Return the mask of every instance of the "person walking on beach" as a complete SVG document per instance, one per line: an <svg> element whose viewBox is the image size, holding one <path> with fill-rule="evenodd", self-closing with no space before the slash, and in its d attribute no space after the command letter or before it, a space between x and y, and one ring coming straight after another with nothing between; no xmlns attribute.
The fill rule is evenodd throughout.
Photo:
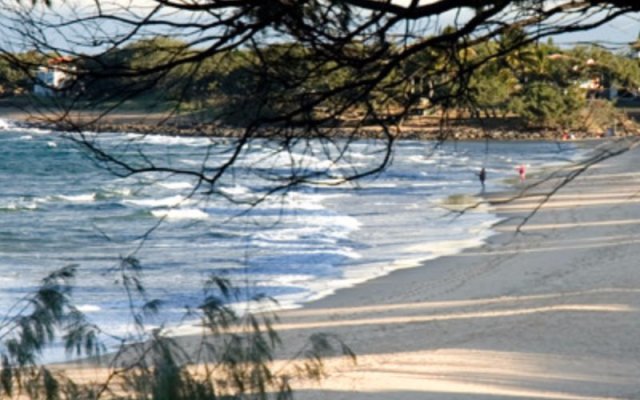
<svg viewBox="0 0 640 400"><path fill-rule="evenodd" d="M485 188L486 172L485 168L483 166L478 174L478 177L482 186L482 192L484 192Z"/></svg>
<svg viewBox="0 0 640 400"><path fill-rule="evenodd" d="M524 182L526 178L526 168L525 164L521 164L518 168L518 171L520 179L520 183L524 183Z"/></svg>

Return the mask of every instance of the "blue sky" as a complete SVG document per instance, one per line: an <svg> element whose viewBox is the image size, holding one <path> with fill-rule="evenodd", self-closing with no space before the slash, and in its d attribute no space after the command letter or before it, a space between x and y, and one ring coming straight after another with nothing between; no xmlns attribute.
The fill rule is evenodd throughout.
<svg viewBox="0 0 640 400"><path fill-rule="evenodd" d="M592 42L599 43L611 49L624 51L628 48L628 44L636 40L640 31L640 12L622 16L607 24L590 31L585 31L569 34L558 35L553 38L555 43L564 47L570 47L576 44ZM24 38L20 36L20 31L9 25L0 24L0 32L4 36L0 46L11 50L15 43L15 50L24 46ZM66 33L65 39L72 38L82 42L82 38L76 35L90 34L96 32L112 37L116 30L113 24L103 21L89 30L80 29L72 34ZM42 38L62 47L71 47L80 52L95 52L95 48L80 46L76 43L70 43L62 38L59 33L47 31L46 37ZM68 0L62 7L57 7L54 13L59 12L62 17L72 9L76 11L80 10L91 13L93 3L87 3L88 0ZM116 7L119 3L135 2L142 12L154 0L103 0L101 4L113 4L117 13L130 12L131 5ZM448 24L453 23L456 13L451 12L443 14L439 23L433 26L438 29ZM461 15L461 24L470 14L470 10L463 9ZM48 13L51 9L43 8L43 13ZM165 32L154 32L161 35ZM78 9L79 5L84 5ZM401 2L404 0L395 0Z"/></svg>
<svg viewBox="0 0 640 400"><path fill-rule="evenodd" d="M554 41L559 44L564 44L571 45L583 42L598 42L604 44L615 44L624 45L636 40L640 31L640 13L629 13L612 21L605 25L589 31L584 31L571 34L565 34L554 37ZM473 11L467 8L462 8L459 15L455 10L442 15L442 25L453 22L454 16L459 16L462 21L473 15ZM408 5L412 0L391 0L398 5ZM545 2L554 3L568 3L570 0L545 0ZM441 0L420 0L421 4L436 3ZM590 16L600 15L602 18L603 14L597 14L589 13L581 17ZM579 14L574 14L574 18L579 18ZM562 22L566 23L567 19Z"/></svg>
<svg viewBox="0 0 640 400"><path fill-rule="evenodd" d="M613 44L617 43L622 44L632 42L636 40L640 31L640 15L636 14L630 14L618 18L611 22L594 30L560 35L554 38L554 41L559 44L573 44L577 42L599 42L603 44Z"/></svg>

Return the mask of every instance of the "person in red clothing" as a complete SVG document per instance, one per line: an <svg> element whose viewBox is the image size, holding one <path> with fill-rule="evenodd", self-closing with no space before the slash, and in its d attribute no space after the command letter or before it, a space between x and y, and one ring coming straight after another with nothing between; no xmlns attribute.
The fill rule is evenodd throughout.
<svg viewBox="0 0 640 400"><path fill-rule="evenodd" d="M519 178L520 176L520 182L522 183L525 181L526 177L526 166L525 164L521 164L518 168Z"/></svg>

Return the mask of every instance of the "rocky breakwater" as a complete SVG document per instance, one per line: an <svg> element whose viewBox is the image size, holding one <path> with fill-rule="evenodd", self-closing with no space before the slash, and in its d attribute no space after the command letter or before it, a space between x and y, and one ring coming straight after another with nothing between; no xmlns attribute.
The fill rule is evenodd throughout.
<svg viewBox="0 0 640 400"><path fill-rule="evenodd" d="M250 133L252 137L274 138L295 136L308 137L360 138L367 139L377 138L384 139L390 136L396 139L421 140L543 140L592 139L607 136L631 136L638 135L639 131L626 129L615 132L602 132L568 131L543 129L483 129L475 127L457 126L443 128L431 126L414 126L409 127L395 126L385 129L378 126L365 126L360 128L344 127L340 126L319 128L310 133L300 128L265 127ZM107 119L89 124L78 124L65 121L59 122L21 122L20 126L69 132L80 131L135 133L145 135L162 135L192 137L239 137L245 135L247 131L240 127L222 126L210 123L163 121L155 123L128 123L112 122Z"/></svg>

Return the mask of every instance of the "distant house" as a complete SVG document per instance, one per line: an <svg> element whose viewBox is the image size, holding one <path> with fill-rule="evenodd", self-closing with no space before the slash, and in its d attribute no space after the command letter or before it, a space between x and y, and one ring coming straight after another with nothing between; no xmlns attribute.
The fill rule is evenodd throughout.
<svg viewBox="0 0 640 400"><path fill-rule="evenodd" d="M600 76L593 76L589 79L587 79L579 82L579 87L586 90L591 91L600 91L604 89L604 86L602 85Z"/></svg>
<svg viewBox="0 0 640 400"><path fill-rule="evenodd" d="M634 58L640 59L640 40L638 40L631 44L631 57Z"/></svg>
<svg viewBox="0 0 640 400"><path fill-rule="evenodd" d="M57 57L48 61L48 65L39 67L36 73L36 82L34 86L34 94L40 96L54 96L59 95L61 90L67 88L74 78L75 65L73 67L73 60L68 57Z"/></svg>

